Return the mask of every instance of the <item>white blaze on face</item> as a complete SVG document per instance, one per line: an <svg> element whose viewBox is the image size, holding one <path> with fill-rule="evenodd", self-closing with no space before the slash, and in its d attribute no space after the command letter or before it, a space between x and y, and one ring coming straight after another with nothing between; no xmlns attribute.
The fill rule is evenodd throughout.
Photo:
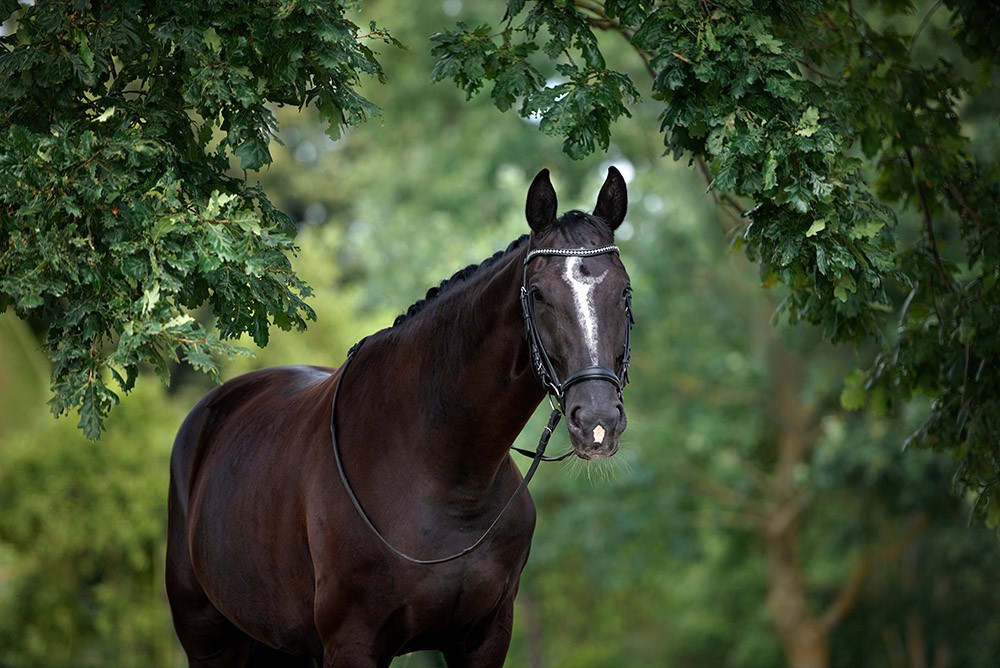
<svg viewBox="0 0 1000 668"><path fill-rule="evenodd" d="M593 431L593 438L595 443L599 444L603 443L603 441L606 431L601 425L597 425Z"/></svg>
<svg viewBox="0 0 1000 668"><path fill-rule="evenodd" d="M581 270L583 258L576 256L568 257L563 277L572 290L577 311L583 331L592 364L597 366L598 362L596 312L593 300L593 293L594 287L602 282L608 273L607 269L600 276L584 276Z"/></svg>

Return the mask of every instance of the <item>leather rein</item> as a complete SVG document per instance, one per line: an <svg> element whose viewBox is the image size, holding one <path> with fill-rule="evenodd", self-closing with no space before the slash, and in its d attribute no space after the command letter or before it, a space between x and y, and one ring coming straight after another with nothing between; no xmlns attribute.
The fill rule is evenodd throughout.
<svg viewBox="0 0 1000 668"><path fill-rule="evenodd" d="M586 367L571 374L564 380L560 380L546 351L535 322L533 297L537 289L528 286L527 267L531 260L540 256L586 257L620 252L615 244L591 249L541 249L529 250L525 257L520 299L533 368L547 394L553 409L534 452L512 446L511 450L532 458L531 465L512 495L493 521L481 536L466 548L442 558L422 559L413 557L403 552L386 539L368 516L347 477L336 435L335 419L337 401L342 380L350 363L366 339L362 339L350 349L337 379L331 403L330 431L334 458L342 484L359 516L372 533L392 552L408 562L420 565L436 565L456 560L469 554L483 544L512 508L515 502L524 492L542 461L562 461L574 453L572 449L559 456L545 456L545 449L563 413L565 392L571 385L587 380L597 379L613 383L621 399L623 387L628 383L628 368L630 356L630 329L634 323L630 292L626 292L626 312L628 320L626 330L625 347L621 369L617 372L600 365Z"/></svg>

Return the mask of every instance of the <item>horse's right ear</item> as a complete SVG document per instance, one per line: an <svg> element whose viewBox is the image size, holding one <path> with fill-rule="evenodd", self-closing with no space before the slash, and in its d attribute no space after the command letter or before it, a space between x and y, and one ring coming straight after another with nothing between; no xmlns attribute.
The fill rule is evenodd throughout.
<svg viewBox="0 0 1000 668"><path fill-rule="evenodd" d="M557 210L557 197L549 178L549 173L548 169L542 169L535 177L528 191L525 210L527 221L532 230L537 233L541 233L554 223Z"/></svg>
<svg viewBox="0 0 1000 668"><path fill-rule="evenodd" d="M616 230L624 220L627 209L627 187L624 179L619 170L612 166L608 170L607 178L599 194L596 207L593 214L602 219L612 231Z"/></svg>

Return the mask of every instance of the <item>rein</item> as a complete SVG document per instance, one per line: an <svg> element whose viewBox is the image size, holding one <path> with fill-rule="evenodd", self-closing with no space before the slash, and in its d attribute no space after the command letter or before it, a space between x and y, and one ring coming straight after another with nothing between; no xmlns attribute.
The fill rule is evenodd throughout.
<svg viewBox="0 0 1000 668"><path fill-rule="evenodd" d="M634 322L631 309L631 300L628 296L626 306L628 322L622 368L618 373L606 367L596 365L587 367L571 374L561 382L545 350L534 320L533 291L527 284L527 265L534 257L545 256L585 257L620 252L616 245L589 249L534 249L526 253L520 299L534 370L546 392L557 400L534 452L512 446L511 450L532 458L532 462L518 486L494 520L479 538L467 547L446 557L430 559L421 559L410 556L391 544L376 527L364 509L346 474L337 440L335 422L336 406L342 380L350 363L366 339L361 340L350 349L337 379L331 403L330 432L334 457L340 479L355 509L369 530L394 554L411 563L421 565L436 565L456 560L467 555L480 547L513 507L515 502L525 491L542 461L562 461L574 453L572 449L560 456L546 456L545 451L555 428L563 415L563 400L566 389L574 384L585 380L598 379L614 383L621 398L623 386L628 383L628 368L630 353L629 330Z"/></svg>
<svg viewBox="0 0 1000 668"><path fill-rule="evenodd" d="M528 470L510 498L490 525L476 541L467 547L449 556L432 559L419 559L406 554L389 542L373 524L349 482L343 464L336 436L335 420L337 400L342 379L351 360L363 342L363 340L351 349L338 377L332 400L330 430L335 461L341 481L355 509L365 524L378 539L392 552L406 561L420 565L436 565L456 560L472 552L480 546L493 531L512 508L515 502L526 489L541 461L556 461L564 459L572 453L571 451L559 457L545 457L544 453L550 438L562 415L561 411L553 410L546 426L543 430L534 454L518 448L517 451L534 457Z"/></svg>

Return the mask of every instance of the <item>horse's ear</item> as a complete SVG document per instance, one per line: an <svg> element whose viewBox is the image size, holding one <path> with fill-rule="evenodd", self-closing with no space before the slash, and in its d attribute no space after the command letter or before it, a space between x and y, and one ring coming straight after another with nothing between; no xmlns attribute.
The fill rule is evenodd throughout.
<svg viewBox="0 0 1000 668"><path fill-rule="evenodd" d="M557 200L555 191L550 181L548 169L542 169L535 177L528 191L525 210L527 220L531 229L537 233L541 233L554 223L557 210Z"/></svg>
<svg viewBox="0 0 1000 668"><path fill-rule="evenodd" d="M627 207L627 190L625 181L620 172L613 166L608 169L608 175L601 189L593 215L600 218L609 226L612 231L616 230L625 218Z"/></svg>

